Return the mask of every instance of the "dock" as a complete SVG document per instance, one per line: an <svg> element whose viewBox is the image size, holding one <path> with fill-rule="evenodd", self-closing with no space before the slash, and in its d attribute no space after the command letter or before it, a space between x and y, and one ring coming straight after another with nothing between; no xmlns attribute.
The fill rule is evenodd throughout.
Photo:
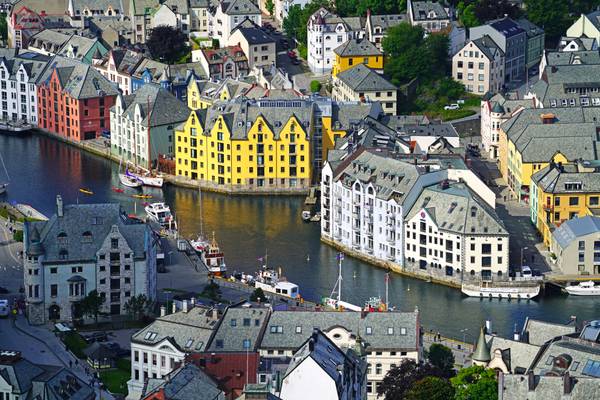
<svg viewBox="0 0 600 400"><path fill-rule="evenodd" d="M22 213L24 217L33 219L41 221L47 221L49 217L47 217L39 211L34 208L30 205L26 204L17 204L15 207L18 211Z"/></svg>
<svg viewBox="0 0 600 400"><path fill-rule="evenodd" d="M316 205L318 197L317 196L317 188L315 187L311 187L309 193L305 199L305 200L304 204L307 206L312 206Z"/></svg>

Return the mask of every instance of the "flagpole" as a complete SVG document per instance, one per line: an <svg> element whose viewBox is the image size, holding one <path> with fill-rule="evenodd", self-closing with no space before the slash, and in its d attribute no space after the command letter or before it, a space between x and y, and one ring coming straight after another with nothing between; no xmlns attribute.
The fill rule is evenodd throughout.
<svg viewBox="0 0 600 400"><path fill-rule="evenodd" d="M339 264L339 278L338 297L338 308L341 301L342 285L342 266L343 254L340 252L338 257L339 261L338 266Z"/></svg>

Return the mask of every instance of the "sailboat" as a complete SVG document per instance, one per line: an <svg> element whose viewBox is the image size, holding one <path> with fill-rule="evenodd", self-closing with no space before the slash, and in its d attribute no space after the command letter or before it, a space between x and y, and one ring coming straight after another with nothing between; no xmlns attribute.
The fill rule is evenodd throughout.
<svg viewBox="0 0 600 400"><path fill-rule="evenodd" d="M342 283L343 279L342 274L342 262L344 259L344 254L339 252L337 256L338 264L338 277L335 284L333 289L329 297L323 297L322 302L326 307L341 311L346 310L361 312L362 308L353 304L343 301L342 300Z"/></svg>
<svg viewBox="0 0 600 400"><path fill-rule="evenodd" d="M121 173L122 160L121 159L119 166L119 179L121 184L127 187L136 188L138 188L142 186L142 185L141 181L134 177L135 176L130 175L126 168L125 173Z"/></svg>
<svg viewBox="0 0 600 400"><path fill-rule="evenodd" d="M0 184L0 194L2 194L6 192L7 191L8 183L8 182L10 179L8 172L1 154L0 155L0 161L2 164L4 170L7 177L7 182L1 183Z"/></svg>
<svg viewBox="0 0 600 400"><path fill-rule="evenodd" d="M204 252L208 248L211 243L205 238L203 231L203 208L201 187L199 185L199 197L200 219L200 231L199 235L195 240L191 240L190 243L193 248L196 252L200 253Z"/></svg>

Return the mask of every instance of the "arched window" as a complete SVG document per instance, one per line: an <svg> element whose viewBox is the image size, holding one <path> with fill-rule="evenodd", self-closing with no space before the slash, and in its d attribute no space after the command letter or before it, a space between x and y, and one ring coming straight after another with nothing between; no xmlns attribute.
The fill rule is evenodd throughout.
<svg viewBox="0 0 600 400"><path fill-rule="evenodd" d="M474 276L475 275L475 271L473 270L471 270L470 273L471 276Z"/></svg>

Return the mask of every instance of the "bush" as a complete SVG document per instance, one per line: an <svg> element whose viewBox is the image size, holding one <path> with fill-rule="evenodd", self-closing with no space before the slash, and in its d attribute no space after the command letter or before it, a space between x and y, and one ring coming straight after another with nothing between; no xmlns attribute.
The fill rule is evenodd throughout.
<svg viewBox="0 0 600 400"><path fill-rule="evenodd" d="M310 84L310 88L311 92L316 93L320 92L322 86L320 82L316 80L312 80Z"/></svg>
<svg viewBox="0 0 600 400"><path fill-rule="evenodd" d="M23 240L23 231L21 230L15 230L13 233L13 239L17 242L22 242Z"/></svg>
<svg viewBox="0 0 600 400"><path fill-rule="evenodd" d="M302 44L300 44L297 48L299 54L302 59L306 60L308 56L308 51L306 45Z"/></svg>

